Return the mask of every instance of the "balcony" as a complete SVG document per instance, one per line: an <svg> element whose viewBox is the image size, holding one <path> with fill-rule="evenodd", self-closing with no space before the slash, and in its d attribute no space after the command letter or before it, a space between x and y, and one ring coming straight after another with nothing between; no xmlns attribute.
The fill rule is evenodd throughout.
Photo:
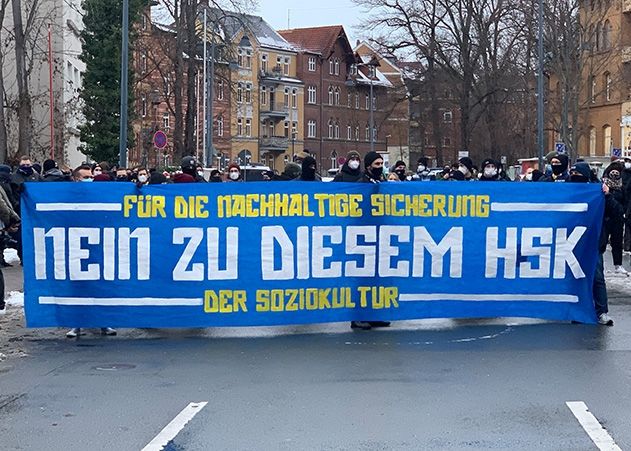
<svg viewBox="0 0 631 451"><path fill-rule="evenodd" d="M626 46L622 48L621 55L621 59L623 64L631 63L631 46Z"/></svg>
<svg viewBox="0 0 631 451"><path fill-rule="evenodd" d="M289 138L281 136L264 137L265 136L259 139L260 150L273 151L284 151L288 149L289 145Z"/></svg>
<svg viewBox="0 0 631 451"><path fill-rule="evenodd" d="M280 66L276 66L270 70L260 70L260 78L262 82L266 81L270 82L279 83L281 79L285 76Z"/></svg>
<svg viewBox="0 0 631 451"><path fill-rule="evenodd" d="M283 104L275 104L273 105L268 105L267 108L263 107L261 108L260 113L261 119L265 119L282 120L289 118L289 108Z"/></svg>

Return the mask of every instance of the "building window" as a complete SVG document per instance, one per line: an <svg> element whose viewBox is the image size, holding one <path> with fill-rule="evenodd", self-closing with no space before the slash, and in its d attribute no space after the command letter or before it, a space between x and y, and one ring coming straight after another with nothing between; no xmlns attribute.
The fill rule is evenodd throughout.
<svg viewBox="0 0 631 451"><path fill-rule="evenodd" d="M351 108L352 100L352 94L349 92L347 95L347 107L350 108Z"/></svg>
<svg viewBox="0 0 631 451"><path fill-rule="evenodd" d="M335 105L339 105L340 103L340 92L339 88L336 87L334 93L334 103Z"/></svg>
<svg viewBox="0 0 631 451"><path fill-rule="evenodd" d="M365 127L365 139L366 141L370 141L370 128L368 124Z"/></svg>
<svg viewBox="0 0 631 451"><path fill-rule="evenodd" d="M604 82L605 86L605 95L606 101L611 101L611 87L612 81L610 73L606 73Z"/></svg>
<svg viewBox="0 0 631 451"><path fill-rule="evenodd" d="M243 134L243 120L242 118L238 118L237 121L237 134L238 136L242 136Z"/></svg>
<svg viewBox="0 0 631 451"><path fill-rule="evenodd" d="M289 76L290 74L290 61L291 61L290 57L285 57L284 60L284 69L283 71L284 75Z"/></svg>
<svg viewBox="0 0 631 451"><path fill-rule="evenodd" d="M334 135L334 126L333 121L331 118L328 122L328 137L329 139L333 139Z"/></svg>
<svg viewBox="0 0 631 451"><path fill-rule="evenodd" d="M217 118L217 125L216 130L217 136L222 137L224 134L224 120L222 115L219 115Z"/></svg>
<svg viewBox="0 0 631 451"><path fill-rule="evenodd" d="M297 135L297 122L292 122L292 131L291 129L292 136L291 134L292 139L295 139Z"/></svg>
<svg viewBox="0 0 631 451"><path fill-rule="evenodd" d="M309 86L308 89L308 103L311 104L316 104L317 102L317 94L316 87L314 86Z"/></svg>
<svg viewBox="0 0 631 451"><path fill-rule="evenodd" d="M602 37L601 42L602 46L602 50L606 50L610 48L611 46L611 38L612 28L611 24L609 20L606 20L602 28Z"/></svg>
<svg viewBox="0 0 631 451"><path fill-rule="evenodd" d="M261 70L263 73L267 73L268 71L268 54L264 53L262 54L261 55Z"/></svg>
<svg viewBox="0 0 631 451"><path fill-rule="evenodd" d="M451 139L448 137L443 137L443 146L448 147L452 146L451 145Z"/></svg>
<svg viewBox="0 0 631 451"><path fill-rule="evenodd" d="M289 88L285 88L284 91L284 106L285 108L289 108L290 96L290 92Z"/></svg>
<svg viewBox="0 0 631 451"><path fill-rule="evenodd" d="M171 93L170 89L171 85L171 79L170 74L167 74L167 75L163 77L164 87L164 92L166 97L168 97Z"/></svg>
<svg viewBox="0 0 631 451"><path fill-rule="evenodd" d="M452 123L452 112L450 111L445 111L443 114L443 122L446 123Z"/></svg>
<svg viewBox="0 0 631 451"><path fill-rule="evenodd" d="M590 127L589 140L589 153L590 157L595 157L596 155L597 139L596 132L596 128L594 127Z"/></svg>
<svg viewBox="0 0 631 451"><path fill-rule="evenodd" d="M360 129L359 125L356 125L355 128L355 139L356 141L360 141Z"/></svg>
<svg viewBox="0 0 631 451"><path fill-rule="evenodd" d="M245 88L245 100L248 104L252 103L252 97L251 93L252 89L252 84L250 83L246 83Z"/></svg>
<svg viewBox="0 0 631 451"><path fill-rule="evenodd" d="M238 50L238 63L239 67L247 69L250 69L252 64L252 50L248 49L240 48Z"/></svg>
<svg viewBox="0 0 631 451"><path fill-rule="evenodd" d="M219 80L216 85L216 90L215 88L216 95L216 99L219 100L224 100L224 82L223 80Z"/></svg>
<svg viewBox="0 0 631 451"><path fill-rule="evenodd" d="M170 128L170 116L168 112L164 112L163 114L162 121L163 130L169 130Z"/></svg>
<svg viewBox="0 0 631 451"><path fill-rule="evenodd" d="M313 72L317 71L316 70L316 58L314 57L309 57L308 62L308 71Z"/></svg>
<svg viewBox="0 0 631 451"><path fill-rule="evenodd" d="M247 137L251 137L252 135L252 121L249 117L245 122L245 134Z"/></svg>
<svg viewBox="0 0 631 451"><path fill-rule="evenodd" d="M310 138L315 138L316 136L316 121L314 120L309 120L308 123L308 133L307 137Z"/></svg>
<svg viewBox="0 0 631 451"><path fill-rule="evenodd" d="M267 88L264 86L262 86L261 89L261 105L267 105L267 101L268 97L267 92Z"/></svg>
<svg viewBox="0 0 631 451"><path fill-rule="evenodd" d="M369 94L366 94L365 97L365 108L366 110L370 110L370 98Z"/></svg>
<svg viewBox="0 0 631 451"><path fill-rule="evenodd" d="M596 101L596 77L592 75L590 77L590 82L588 87L589 89L589 98L591 103L595 103Z"/></svg>
<svg viewBox="0 0 631 451"><path fill-rule="evenodd" d="M360 108L360 104L359 95L357 92L355 95L355 108L358 109Z"/></svg>
<svg viewBox="0 0 631 451"><path fill-rule="evenodd" d="M141 104L141 114L143 118L145 118L147 114L147 99L145 94L142 95Z"/></svg>
<svg viewBox="0 0 631 451"><path fill-rule="evenodd" d="M350 74L355 76L358 75L358 68L357 64L352 64L350 68Z"/></svg>
<svg viewBox="0 0 631 451"><path fill-rule="evenodd" d="M339 123L337 120L334 124L334 135L335 139L339 139L340 137L340 128Z"/></svg>
<svg viewBox="0 0 631 451"><path fill-rule="evenodd" d="M290 122L286 121L284 123L284 137L289 137L289 123Z"/></svg>
<svg viewBox="0 0 631 451"><path fill-rule="evenodd" d="M148 22L147 18L145 14L143 14L141 15L142 23L141 21L142 26L142 30L145 31L148 29Z"/></svg>
<svg viewBox="0 0 631 451"><path fill-rule="evenodd" d="M347 126L347 140L350 141L352 140L352 128L350 124L348 125Z"/></svg>
<svg viewBox="0 0 631 451"><path fill-rule="evenodd" d="M611 154L611 150L613 146L612 144L611 126L607 125L606 124L603 128L603 149L604 151L603 155L606 156L610 156Z"/></svg>
<svg viewBox="0 0 631 451"><path fill-rule="evenodd" d="M333 87L330 86L328 90L328 99L329 105L333 105L334 103L334 92Z"/></svg>
<svg viewBox="0 0 631 451"><path fill-rule="evenodd" d="M243 83L239 82L237 85L237 94L236 99L237 103L242 103L243 101Z"/></svg>
<svg viewBox="0 0 631 451"><path fill-rule="evenodd" d="M292 91L292 108L295 109L296 109L298 105L297 96L297 89L294 88Z"/></svg>
<svg viewBox="0 0 631 451"><path fill-rule="evenodd" d="M340 61L336 58L334 62L334 71L335 75L339 75Z"/></svg>
<svg viewBox="0 0 631 451"><path fill-rule="evenodd" d="M329 60L329 74L332 75L334 74L334 62L333 60Z"/></svg>
<svg viewBox="0 0 631 451"><path fill-rule="evenodd" d="M143 49L141 52L141 74L146 74L147 70L147 51Z"/></svg>

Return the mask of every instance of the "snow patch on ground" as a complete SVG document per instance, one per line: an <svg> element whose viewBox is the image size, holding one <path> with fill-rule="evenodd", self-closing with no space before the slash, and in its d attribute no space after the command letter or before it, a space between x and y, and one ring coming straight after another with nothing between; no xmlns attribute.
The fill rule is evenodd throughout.
<svg viewBox="0 0 631 451"><path fill-rule="evenodd" d="M12 264L19 264L20 260L18 256L17 251L14 249L5 249L4 252L4 258L7 263Z"/></svg>
<svg viewBox="0 0 631 451"><path fill-rule="evenodd" d="M5 299L7 304L9 305L18 306L24 306L24 293L19 291L13 291L7 294Z"/></svg>

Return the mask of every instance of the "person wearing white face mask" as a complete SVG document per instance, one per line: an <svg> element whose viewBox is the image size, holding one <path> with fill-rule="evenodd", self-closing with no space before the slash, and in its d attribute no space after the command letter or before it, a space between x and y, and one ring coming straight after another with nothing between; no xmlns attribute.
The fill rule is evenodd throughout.
<svg viewBox="0 0 631 451"><path fill-rule="evenodd" d="M420 181L431 181L436 180L436 176L430 176L430 173L428 165L428 158L424 157L420 157L417 161L416 173L413 177L413 180Z"/></svg>
<svg viewBox="0 0 631 451"><path fill-rule="evenodd" d="M353 150L349 152L346 157L346 161L339 172L336 175L333 180L335 182L355 182L359 180L362 175L360 167L361 165L361 158L358 152Z"/></svg>
<svg viewBox="0 0 631 451"><path fill-rule="evenodd" d="M482 162L482 171L480 175L480 181L499 181L499 164L493 159L488 158Z"/></svg>
<svg viewBox="0 0 631 451"><path fill-rule="evenodd" d="M139 168L138 171L137 179L138 185L144 185L148 184L150 176L146 168Z"/></svg>
<svg viewBox="0 0 631 451"><path fill-rule="evenodd" d="M228 166L228 176L227 181L230 182L238 182L242 181L240 169L239 165L235 163L233 163Z"/></svg>

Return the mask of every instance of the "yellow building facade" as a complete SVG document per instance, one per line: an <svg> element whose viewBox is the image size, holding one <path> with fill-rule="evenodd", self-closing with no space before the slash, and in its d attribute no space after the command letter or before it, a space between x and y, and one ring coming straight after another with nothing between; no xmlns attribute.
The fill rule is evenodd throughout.
<svg viewBox="0 0 631 451"><path fill-rule="evenodd" d="M231 70L231 78L233 89L231 105L231 152L230 159L241 164L261 163L281 172L286 162L291 160L293 155L302 151L304 147L304 90L303 83L296 77L297 63L297 51L260 18L246 17L256 19L257 23L244 29L233 40L239 44L236 50L237 67Z"/></svg>

